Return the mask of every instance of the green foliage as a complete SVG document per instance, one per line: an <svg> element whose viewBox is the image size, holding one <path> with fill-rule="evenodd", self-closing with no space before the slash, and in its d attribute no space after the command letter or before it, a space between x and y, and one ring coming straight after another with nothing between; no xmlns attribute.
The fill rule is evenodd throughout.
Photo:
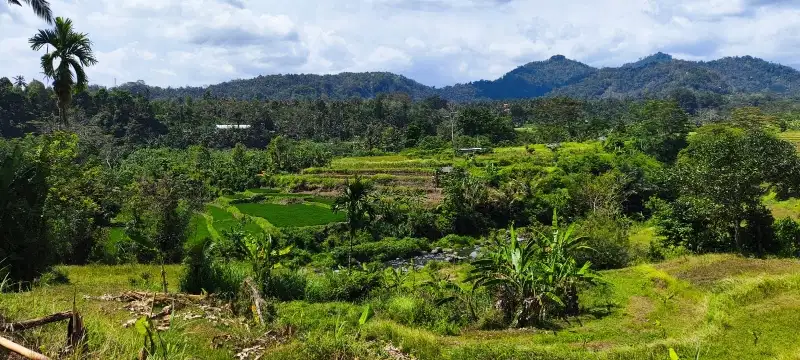
<svg viewBox="0 0 800 360"><path fill-rule="evenodd" d="M307 283L307 279L306 274L302 271L294 270L286 268L280 268L274 270L271 275L267 287L270 291L269 295L283 301L301 300L305 299L305 294Z"/></svg>
<svg viewBox="0 0 800 360"><path fill-rule="evenodd" d="M487 287L494 293L497 306L504 314L505 321L512 327L524 326L543 322L556 315L574 316L578 314L578 296L577 287L594 279L589 270L590 262L579 266L574 257L576 252L584 247L582 238L573 236L574 227L570 226L566 231L560 231L554 213L552 234L541 233L536 237L526 241L521 240L512 226L507 237L495 237L494 243L482 258L473 262L474 267L470 274L470 279L476 288Z"/></svg>
<svg viewBox="0 0 800 360"><path fill-rule="evenodd" d="M800 224L796 221L790 218L785 218L778 220L772 225L775 236L775 240L778 245L778 253L785 256L798 256L800 253Z"/></svg>
<svg viewBox="0 0 800 360"><path fill-rule="evenodd" d="M347 301L355 301L363 299L368 296L371 291L380 287L382 279L381 272L376 272L352 269L348 271L329 271L317 276L309 277L305 292L307 301L314 302Z"/></svg>
<svg viewBox="0 0 800 360"><path fill-rule="evenodd" d="M395 259L396 258L406 258L418 255L424 250L428 249L427 242L422 239L406 238L402 239L390 238L386 238L380 241L357 244L352 247L338 247L331 249L331 253L334 259L340 264L346 264L348 258L361 262L371 262L376 261L381 262Z"/></svg>
<svg viewBox="0 0 800 360"><path fill-rule="evenodd" d="M273 172L297 172L305 168L329 166L333 156L326 146L309 141L295 141L279 136L272 139L266 153L269 167Z"/></svg>
<svg viewBox="0 0 800 360"><path fill-rule="evenodd" d="M578 223L580 233L584 235L586 248L579 251L574 255L578 263L590 262L595 269L608 269L621 268L626 266L632 261L633 253L628 235L628 227L624 220L601 214L593 213L588 216L585 220Z"/></svg>
<svg viewBox="0 0 800 360"><path fill-rule="evenodd" d="M346 182L341 193L335 201L332 207L333 211L340 211L345 213L345 219L350 233L348 257L348 267L350 266L353 249L353 242L357 231L365 227L375 214L372 195L373 189L372 183L364 181L360 176L356 176L355 178Z"/></svg>
<svg viewBox="0 0 800 360"><path fill-rule="evenodd" d="M440 227L461 234L475 234L480 233L482 229L486 229L489 221L485 214L489 204L489 194L485 185L481 180L471 175L462 169L457 168L446 177L443 191L444 198L440 206L442 217L440 221Z"/></svg>
<svg viewBox="0 0 800 360"><path fill-rule="evenodd" d="M169 175L159 179L144 179L137 183L133 183L127 190L130 195L123 208L121 217L125 220L126 228L125 232L127 236L136 242L140 250L137 256L140 261L157 261L172 263L179 262L183 256L182 252L184 243L189 236L189 226L195 205L185 199L190 198L187 194L193 191L190 184L183 178Z"/></svg>
<svg viewBox="0 0 800 360"><path fill-rule="evenodd" d="M53 79L53 89L58 99L59 110L62 124L67 125L67 110L72 100L73 92L78 92L88 87L88 79L84 67L95 65L97 61L91 48L91 43L86 34L74 32L71 19L56 17L54 29L41 30L29 40L32 50L37 51L44 47L53 48L40 58L44 75Z"/></svg>
<svg viewBox="0 0 800 360"><path fill-rule="evenodd" d="M675 102L649 101L641 105L633 108L631 116L637 119L631 131L636 148L647 154L651 155L663 162L674 162L680 150L686 146L686 140L689 130L688 115Z"/></svg>
<svg viewBox="0 0 800 360"><path fill-rule="evenodd" d="M209 250L212 245L212 239L205 238L200 241L193 243L186 250L186 257L184 261L185 271L180 280L180 287L181 291L194 294L213 293L223 298L234 298L248 274L247 270L238 264L226 262L219 258L212 256Z"/></svg>
<svg viewBox="0 0 800 360"><path fill-rule="evenodd" d="M681 245L694 251L717 251L731 249L742 252L758 252L774 251L774 244L769 234L772 218L761 203L761 199L773 186L778 193L791 194L796 187L796 175L800 168L797 155L791 145L761 131L751 131L745 132L726 128L712 127L692 137L689 146L681 153L677 163L675 182L677 198L674 202L654 201L651 207L657 210L655 215L664 236L674 245Z"/></svg>
<svg viewBox="0 0 800 360"><path fill-rule="evenodd" d="M0 277L5 282L31 281L50 266L54 260L53 251L54 247L47 235L46 220L43 216L45 209L48 186L46 182L49 173L47 152L35 152L16 141L11 142L0 140L0 228L4 229L0 233Z"/></svg>

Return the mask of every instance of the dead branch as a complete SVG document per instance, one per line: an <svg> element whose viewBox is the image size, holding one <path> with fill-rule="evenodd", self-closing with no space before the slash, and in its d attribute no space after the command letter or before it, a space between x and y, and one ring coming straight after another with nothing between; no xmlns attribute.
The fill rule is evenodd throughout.
<svg viewBox="0 0 800 360"><path fill-rule="evenodd" d="M65 311L62 312L38 318L17 322L0 324L0 332L11 332L22 331L60 321L70 319L72 316L72 311Z"/></svg>
<svg viewBox="0 0 800 360"><path fill-rule="evenodd" d="M127 302L147 300L148 301L153 300L157 303L164 303L168 304L173 301L184 302L199 302L210 298L209 296L188 294L169 294L153 293L134 291L128 291L117 295L112 295L108 294L100 296L84 296L85 299L109 301Z"/></svg>
<svg viewBox="0 0 800 360"><path fill-rule="evenodd" d="M28 359L39 360L50 360L49 358L39 353L35 352L16 343L4 337L0 336L0 346L1 346Z"/></svg>

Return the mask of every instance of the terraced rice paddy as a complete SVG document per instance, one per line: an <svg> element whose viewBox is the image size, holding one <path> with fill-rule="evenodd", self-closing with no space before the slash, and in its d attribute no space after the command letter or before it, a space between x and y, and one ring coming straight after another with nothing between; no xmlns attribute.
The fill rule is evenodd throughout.
<svg viewBox="0 0 800 360"><path fill-rule="evenodd" d="M323 225L331 223L344 221L344 215L340 213L335 213L329 209L321 206L305 204L286 204L288 205L265 203L244 203L233 205L244 214L257 217L263 218L279 228Z"/></svg>

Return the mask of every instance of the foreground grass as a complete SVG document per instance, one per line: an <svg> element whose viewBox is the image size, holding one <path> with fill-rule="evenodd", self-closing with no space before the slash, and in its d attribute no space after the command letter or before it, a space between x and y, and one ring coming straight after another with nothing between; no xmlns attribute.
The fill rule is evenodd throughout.
<svg viewBox="0 0 800 360"><path fill-rule="evenodd" d="M370 358L392 358L379 350L388 342L419 359L668 359L668 348L673 348L684 358L693 358L699 349L701 359L800 359L800 333L795 330L800 317L800 261L747 259L731 255L708 255L681 258L658 264L644 264L624 269L602 272L606 284L581 293L583 315L578 319L554 323L552 328L493 331L463 328L458 336L442 336L425 329L408 327L390 320L391 316L377 309L375 318L362 327L357 326L362 304L289 302L276 304L277 316L272 328L293 328L296 332L289 342L270 347L264 358L285 359ZM155 266L128 265L111 267L105 266L64 267L72 284L38 288L26 293L0 294L0 314L10 319L24 319L70 309L74 293L90 330L92 358L133 358L141 342L134 329L119 326L131 317L120 303L84 299L80 296L120 292L134 288L154 290L159 284L135 280L147 277L158 279L159 268ZM181 350L173 358L231 359L235 350L225 346L212 348L214 336L232 335L236 339L261 336L267 330L256 326L229 326L200 319L191 321L177 321L165 336ZM51 353L63 345L65 324L56 324L25 334L25 344ZM181 269L171 265L167 270L170 289L175 291ZM459 273L461 266L442 270Z"/></svg>

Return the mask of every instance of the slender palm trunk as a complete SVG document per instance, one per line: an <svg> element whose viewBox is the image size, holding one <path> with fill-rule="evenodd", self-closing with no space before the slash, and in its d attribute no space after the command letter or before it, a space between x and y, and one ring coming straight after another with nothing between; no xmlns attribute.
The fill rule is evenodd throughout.
<svg viewBox="0 0 800 360"><path fill-rule="evenodd" d="M355 230L354 230L351 225L349 241L348 260L348 272L352 271L351 270L351 263L352 257L353 243L355 235Z"/></svg>

